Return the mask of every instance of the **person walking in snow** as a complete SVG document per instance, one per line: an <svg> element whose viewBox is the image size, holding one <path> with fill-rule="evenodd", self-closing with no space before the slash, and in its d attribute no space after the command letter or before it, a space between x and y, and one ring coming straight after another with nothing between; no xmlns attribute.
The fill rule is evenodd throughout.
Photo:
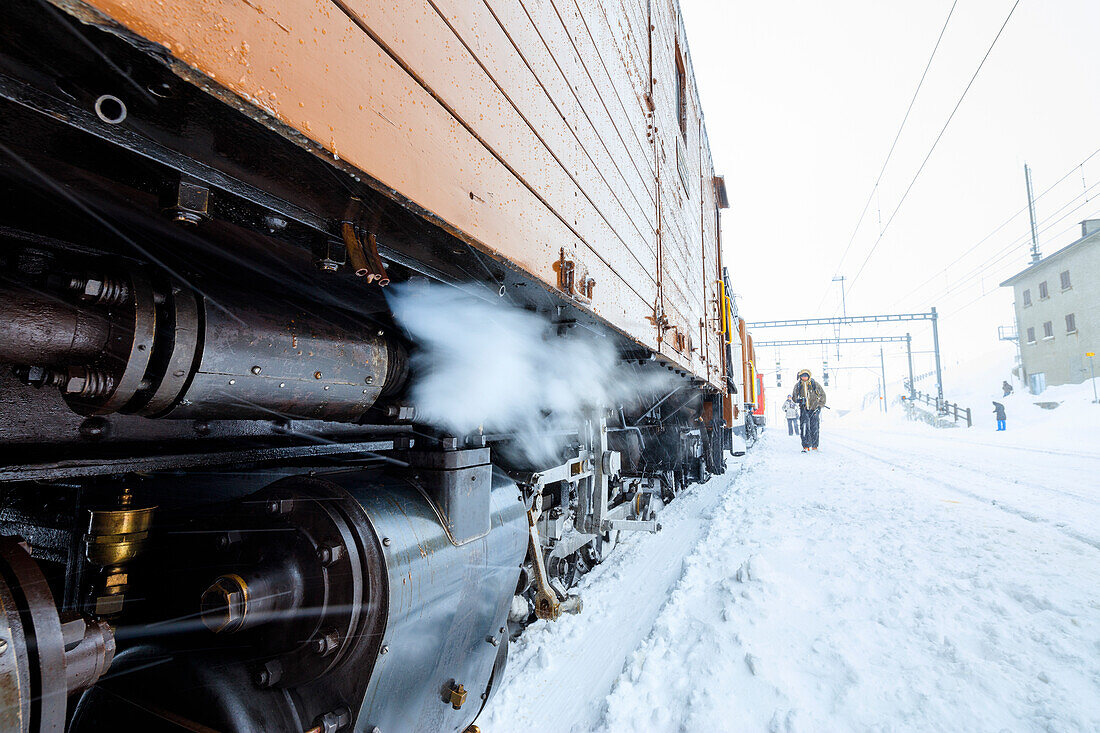
<svg viewBox="0 0 1100 733"><path fill-rule="evenodd" d="M802 451L818 450L820 426L820 414L826 403L826 394L822 387L812 378L810 370L805 369L798 371L798 381L791 395L790 399L800 406L800 432L802 443Z"/></svg>
<svg viewBox="0 0 1100 733"><path fill-rule="evenodd" d="M789 435L794 435L799 429L799 407L792 399L788 397L784 404L784 410L788 425Z"/></svg>
<svg viewBox="0 0 1100 733"><path fill-rule="evenodd" d="M1013 388L1007 380L1002 383L1003 395L1005 397L1010 396L1013 392Z"/></svg>
<svg viewBox="0 0 1100 733"><path fill-rule="evenodd" d="M997 431L1006 431L1006 414L1004 404L994 401L993 400L994 411L997 423Z"/></svg>

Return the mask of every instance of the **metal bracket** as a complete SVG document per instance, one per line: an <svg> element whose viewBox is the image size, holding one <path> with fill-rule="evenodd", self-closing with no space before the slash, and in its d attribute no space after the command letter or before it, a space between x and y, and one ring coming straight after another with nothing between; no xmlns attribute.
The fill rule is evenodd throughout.
<svg viewBox="0 0 1100 733"><path fill-rule="evenodd" d="M603 531L647 531L655 534L661 530L661 525L655 520L639 520L617 519L610 519L605 521L602 526Z"/></svg>

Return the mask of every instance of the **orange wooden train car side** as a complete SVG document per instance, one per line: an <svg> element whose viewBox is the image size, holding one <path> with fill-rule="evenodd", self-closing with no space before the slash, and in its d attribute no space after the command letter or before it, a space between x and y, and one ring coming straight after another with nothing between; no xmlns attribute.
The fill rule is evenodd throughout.
<svg viewBox="0 0 1100 733"><path fill-rule="evenodd" d="M722 271L714 174L683 29L674 0L589 0L404 0L395 4L362 0L296 0L264 4L230 0L54 0L72 13L98 23L115 24L167 48L179 74L319 154L338 158L362 172L364 180L482 250L510 262L567 294L628 336L719 389L726 390L717 283Z"/></svg>

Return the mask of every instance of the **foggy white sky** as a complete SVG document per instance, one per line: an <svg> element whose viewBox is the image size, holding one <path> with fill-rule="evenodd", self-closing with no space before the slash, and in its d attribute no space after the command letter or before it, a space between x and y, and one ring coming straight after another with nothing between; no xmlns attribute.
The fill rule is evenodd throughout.
<svg viewBox="0 0 1100 733"><path fill-rule="evenodd" d="M680 0L717 172L725 175L732 208L722 213L724 242L743 316L748 320L829 316L840 310L840 292L833 275L854 276L879 235L879 215L886 222L1012 6L1015 0L960 0L872 205L843 264L839 263L953 0L863 0L760 2L756 0ZM1100 3L1095 0L1022 0L924 171L863 272L847 293L849 315L939 309L945 366L997 348L996 326L1012 323L1011 292L996 285L1026 265L1029 245L1027 211L944 272L944 268L1026 204L1022 164L1031 164L1037 194L1100 147ZM1081 218L1100 218L1100 185L1081 196L1085 187L1100 183L1099 153L1037 203L1041 245L1044 255L1076 239ZM821 367L819 349L782 350L785 387L799 364ZM850 364L878 363L878 348L841 348ZM901 379L904 350L888 346L888 380ZM757 338L819 337L828 333L779 328ZM929 328L910 323L918 349L930 349ZM774 369L774 356L761 353L761 367ZM919 356L917 372L931 367L931 356ZM875 335L865 328L845 335Z"/></svg>

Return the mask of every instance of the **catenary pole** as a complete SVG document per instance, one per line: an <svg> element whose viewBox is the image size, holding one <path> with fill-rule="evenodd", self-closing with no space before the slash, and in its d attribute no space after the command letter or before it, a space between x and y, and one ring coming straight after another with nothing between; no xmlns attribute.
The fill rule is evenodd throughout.
<svg viewBox="0 0 1100 733"><path fill-rule="evenodd" d="M944 392L943 392L941 360L938 330L938 316L936 308L934 306L930 308L934 345L938 404L942 404Z"/></svg>
<svg viewBox="0 0 1100 733"><path fill-rule="evenodd" d="M886 385L887 385L885 372L883 347L880 345L880 364L882 379L882 384L883 386L882 391L883 413L888 412L886 390Z"/></svg>
<svg viewBox="0 0 1100 733"><path fill-rule="evenodd" d="M911 336L908 332L906 335L906 343L908 364L909 376L909 396L910 400L915 400L915 388L913 366L911 342Z"/></svg>

